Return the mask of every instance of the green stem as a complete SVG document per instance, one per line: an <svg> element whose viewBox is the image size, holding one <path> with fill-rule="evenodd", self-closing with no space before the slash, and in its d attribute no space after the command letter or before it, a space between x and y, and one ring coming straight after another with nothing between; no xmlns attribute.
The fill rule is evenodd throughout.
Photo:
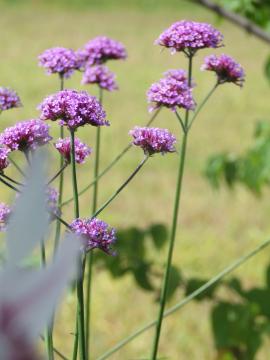
<svg viewBox="0 0 270 360"><path fill-rule="evenodd" d="M93 264L93 260L94 254L91 250L87 258L87 266L88 270L87 272L86 295L86 321L85 319L86 327L86 350L89 357L90 351L90 327L91 305L91 288L92 282ZM100 146L101 128L97 126L96 133L96 146L94 172L94 179L98 179L99 175L100 153ZM98 196L98 180L94 182L93 195L92 214L96 213L97 208ZM102 106L103 92L102 88L99 88L99 101Z"/></svg>
<svg viewBox="0 0 270 360"><path fill-rule="evenodd" d="M25 173L23 171L11 157L9 157L9 160L20 173L22 175L25 177Z"/></svg>
<svg viewBox="0 0 270 360"><path fill-rule="evenodd" d="M219 84L218 82L217 82L207 95L202 102L198 107L188 126L188 129L190 129L193 123L202 109L214 92L217 88Z"/></svg>
<svg viewBox="0 0 270 360"><path fill-rule="evenodd" d="M167 317L171 315L182 308L204 292L212 286L217 283L226 276L242 265L270 245L270 239L259 245L249 253L238 259L229 265L216 275L204 284L172 307L165 311L163 317ZM135 332L118 343L111 349L96 359L99 360L103 360L107 359L112 355L122 348L137 337L157 324L157 320L153 320L135 331Z"/></svg>
<svg viewBox="0 0 270 360"><path fill-rule="evenodd" d="M61 222L59 221L57 221L56 225L54 243L54 255L59 245L59 244L61 232ZM62 203L63 194L64 178L64 173L62 172L60 173L59 182L59 186L58 190L59 194L58 201L58 206L60 207ZM59 75L60 81L60 90L61 92L64 88L64 79L63 75ZM64 160L63 156L60 155L60 161L59 168L62 169L64 165ZM64 129L61 125L60 130L60 138L63 139L64 137Z"/></svg>
<svg viewBox="0 0 270 360"><path fill-rule="evenodd" d="M23 186L23 184L15 180L8 176L3 173L0 173L0 175L4 178L17 185L22 186Z"/></svg>
<svg viewBox="0 0 270 360"><path fill-rule="evenodd" d="M58 248L59 243L61 234L61 223L63 223L67 226L68 224L63 221L59 218L57 217L55 232L54 241L54 255L55 255ZM59 192L58 203L58 207L60 208L62 201L63 196L64 174L62 170L60 173L59 181L58 194ZM51 341L50 345L52 350L53 348L53 337L54 319L54 315L53 313L50 329L50 334L49 334ZM64 79L63 75L59 74L60 84L60 90L61 92L64 88ZM63 169L64 164L64 160L63 156L60 155L60 162L59 166L60 170ZM61 125L60 128L60 136L62 140L64 137L64 129ZM48 183L50 184L54 179L54 178Z"/></svg>
<svg viewBox="0 0 270 360"><path fill-rule="evenodd" d="M159 341L160 337L163 318L164 312L167 296L171 266L173 254L176 233L180 200L182 190L182 186L186 153L188 135L189 113L188 109L185 116L184 131L181 149L180 152L180 159L179 166L176 189L174 205L172 224L171 231L169 247L167 258L165 274L164 275L162 289L161 294L159 311L158 316L156 329L154 339L152 351L151 360L156 360L158 352ZM192 56L189 56L188 77L188 83L191 87L192 67Z"/></svg>
<svg viewBox="0 0 270 360"><path fill-rule="evenodd" d="M130 144L125 147L119 155L117 155L115 159L103 170L99 173L99 174L92 182L79 192L79 196L80 196L86 192L99 180L119 161L131 148L132 146L131 142ZM161 111L161 107L154 112L152 116L149 120L145 126L150 126L160 112ZM62 207L69 204L69 203L73 201L73 197L62 203Z"/></svg>
<svg viewBox="0 0 270 360"><path fill-rule="evenodd" d="M175 112L176 116L179 122L184 133L188 130L186 129L183 121L180 115L176 110Z"/></svg>
<svg viewBox="0 0 270 360"><path fill-rule="evenodd" d="M134 177L139 171L143 166L149 158L149 157L147 154L140 163L128 178L116 191L98 210L93 214L92 218L96 217L97 216L114 200L117 196L128 184Z"/></svg>
<svg viewBox="0 0 270 360"><path fill-rule="evenodd" d="M51 324L46 327L45 334L45 342L47 350L48 360L54 360L53 340L52 337ZM45 247L44 240L41 240L40 246L41 256L41 265L44 269L46 266L46 252Z"/></svg>
<svg viewBox="0 0 270 360"><path fill-rule="evenodd" d="M49 181L47 185L50 185L58 176L62 174L62 173L68 165L68 164L66 161L64 164L60 169Z"/></svg>
<svg viewBox="0 0 270 360"><path fill-rule="evenodd" d="M19 192L21 191L16 188L16 187L9 183L1 177L1 174L0 177L0 182L1 182L8 187L13 190L17 192Z"/></svg>
<svg viewBox="0 0 270 360"><path fill-rule="evenodd" d="M80 354L81 360L86 360L87 358L86 350L85 345L85 336L84 313L84 306L83 283L83 270L82 259L79 259L79 277L77 281L77 304L78 308L77 315L78 327L77 325ZM74 205L74 214L75 218L79 218L79 204L78 191L76 170L75 149L75 137L74 130L70 130L71 144L71 154L72 176L73 187Z"/></svg>

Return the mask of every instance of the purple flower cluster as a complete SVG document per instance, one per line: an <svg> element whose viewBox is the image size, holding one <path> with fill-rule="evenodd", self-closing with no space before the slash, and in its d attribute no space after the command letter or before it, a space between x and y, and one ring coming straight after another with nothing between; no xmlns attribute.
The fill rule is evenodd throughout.
<svg viewBox="0 0 270 360"><path fill-rule="evenodd" d="M103 221L96 218L91 218L93 219L87 218L89 219L76 219L72 222L70 226L72 231L79 235L82 235L85 239L86 243L85 246L85 250L88 251L93 249L98 248L102 250L107 253L111 253L111 249L112 245L116 242L116 230Z"/></svg>
<svg viewBox="0 0 270 360"><path fill-rule="evenodd" d="M219 85L227 82L231 82L237 85L242 86L245 79L245 74L243 69L241 65L235 61L232 57L227 55L223 54L218 57L215 55L211 55L208 57L206 57L204 63L201 68L203 70L207 70L215 72L217 76Z"/></svg>
<svg viewBox="0 0 270 360"><path fill-rule="evenodd" d="M0 134L0 144L4 144L11 150L18 150L22 151L35 150L39 146L43 145L49 142L52 138L49 134L49 126L42 121L38 119L34 119L20 122L11 127L5 129L3 133Z"/></svg>
<svg viewBox="0 0 270 360"><path fill-rule="evenodd" d="M39 65L46 69L48 74L52 74L57 73L62 76L66 78L70 77L74 71L80 68L80 64L77 57L76 53L71 49L60 47L56 47L45 50L38 58L39 60Z"/></svg>
<svg viewBox="0 0 270 360"><path fill-rule="evenodd" d="M154 128L142 127L136 127L128 133L133 137L133 144L142 148L145 154L152 155L155 153L160 153L164 154L168 152L175 152L175 146L176 140L175 136L170 133L167 129Z"/></svg>
<svg viewBox="0 0 270 360"><path fill-rule="evenodd" d="M90 96L87 92L83 91L67 90L63 90L47 97L43 101L38 107L41 112L41 120L50 120L55 121L59 119L62 126L68 126L69 128L74 130L80 126L84 126L86 124L97 126L109 125L109 122L105 120L106 114L101 105L94 96Z"/></svg>
<svg viewBox="0 0 270 360"><path fill-rule="evenodd" d="M6 110L13 108L16 108L22 106L21 101L19 97L15 91L11 89L3 87L0 87L0 112Z"/></svg>
<svg viewBox="0 0 270 360"><path fill-rule="evenodd" d="M125 59L127 55L125 47L119 42L115 40L109 38L105 36L98 36L87 43L82 50L77 51L77 55L79 62L85 65L95 65L104 63L108 60L112 60Z"/></svg>
<svg viewBox="0 0 270 360"><path fill-rule="evenodd" d="M53 215L55 215L59 217L61 215L61 211L58 205L59 196L59 192L55 189L51 187L47 187L46 191L47 201L47 208L51 215L52 220L53 219Z"/></svg>
<svg viewBox="0 0 270 360"><path fill-rule="evenodd" d="M86 158L86 157L90 155L92 151L92 149L82 142L77 138L75 138L75 161L79 164L84 163ZM71 142L70 137L69 137L62 139L58 139L56 143L55 142L55 147L68 163L70 163L71 159Z"/></svg>
<svg viewBox="0 0 270 360"><path fill-rule="evenodd" d="M8 219L11 213L11 208L7 205L6 204L1 202L0 205L0 232L2 232L6 230L6 227Z"/></svg>
<svg viewBox="0 0 270 360"><path fill-rule="evenodd" d="M89 67L87 68L84 73L82 81L83 84L96 84L102 89L104 89L110 91L116 90L119 88L118 87L115 81L115 74L109 70L106 66L102 65L95 65L97 66Z"/></svg>
<svg viewBox="0 0 270 360"><path fill-rule="evenodd" d="M188 81L186 73L184 70L170 70L165 73L165 77L159 80L159 82L152 84L150 88L147 93L148 102L155 104L149 109L151 110L156 109L162 106L169 108L175 111L176 107L183 108L189 110L193 110L195 107L195 102L192 96L192 85L191 88L188 84Z"/></svg>
<svg viewBox="0 0 270 360"><path fill-rule="evenodd" d="M0 147L0 172L1 172L9 165L8 156L8 155L10 151L11 150L6 147Z"/></svg>
<svg viewBox="0 0 270 360"><path fill-rule="evenodd" d="M194 54L198 49L209 48L216 48L221 46L223 38L222 34L217 30L207 23L202 23L190 21L183 20L173 24L167 29L162 33L156 41L156 44L169 48L173 54L177 51L186 51L190 54Z"/></svg>

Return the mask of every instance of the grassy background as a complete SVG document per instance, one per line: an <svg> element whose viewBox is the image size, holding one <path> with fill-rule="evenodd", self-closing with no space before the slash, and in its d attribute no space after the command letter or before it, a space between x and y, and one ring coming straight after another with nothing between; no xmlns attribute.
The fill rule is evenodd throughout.
<svg viewBox="0 0 270 360"><path fill-rule="evenodd" d="M2 1L0 16L1 27L0 38L1 55L0 84L18 90L24 104L23 108L3 113L1 117L1 129L18 121L38 116L36 106L45 96L57 90L59 86L57 77L44 75L43 70L37 66L37 55L45 49L52 46L80 47L89 39L102 33L122 41L128 49L129 57L126 62L111 62L109 67L117 73L120 92L105 95L105 107L111 124L110 128L102 129L102 164L106 165L129 141L128 130L136 124L144 124L149 117L145 95L150 84L160 78L162 73L169 68L186 67L186 61L182 55L171 56L168 51L162 51L152 43L163 30L178 19L186 18L201 21L208 21L220 28L225 37L226 51L241 62L247 74L247 82L242 90L232 85L220 87L194 126L190 138L182 204L174 260L187 276L212 276L233 260L250 250L269 235L269 192L265 191L263 199L256 199L242 187L231 193L225 190L214 192L202 176L202 170L208 155L224 150L241 151L248 146L256 120L268 118L270 105L266 100L269 93L269 86L261 73L263 62L269 50L264 44L249 36L227 22L219 23L215 17L198 7L179 1L103 1L26 1ZM137 290L131 278L127 277L120 281L114 281L104 272L95 272L94 279L93 317L93 359L137 327L156 316L157 309L150 294ZM175 183L177 155L155 156L142 172L125 191L103 214L102 218L116 227L145 226L153 222L163 222L170 225ZM208 316L210 305L194 303L165 321L159 354L171 359L214 359L215 353ZM101 182L101 204L135 167L142 155L138 149L133 149ZM57 325L58 346L67 354L71 351L74 311L74 299L68 296ZM262 284L264 267L269 259L269 249L235 272L247 286ZM149 331L115 355L112 359L141 359L147 357L153 333ZM203 51L196 57L194 77L197 86L195 94L198 103L214 83L213 75L200 72L199 68L207 51ZM157 126L169 128L181 138L178 125L172 113L164 110L156 122ZM79 186L89 183L93 172L93 159L79 169ZM90 144L94 144L94 129L85 127L79 130L78 135ZM81 198L82 216L90 214L91 198L90 193ZM80 75L76 74L65 86L86 90L80 83ZM266 346L260 353L257 359L269 359L269 351ZM65 189L67 197L71 192L70 175L68 171ZM64 218L72 220L72 206L65 209ZM6 200L12 196L1 187L1 200ZM51 168L57 169L58 163L53 155ZM180 299L183 294L177 293L170 305ZM58 136L58 127L52 124L53 135ZM165 253L161 253L156 262L163 262ZM88 88L95 95L96 89Z"/></svg>

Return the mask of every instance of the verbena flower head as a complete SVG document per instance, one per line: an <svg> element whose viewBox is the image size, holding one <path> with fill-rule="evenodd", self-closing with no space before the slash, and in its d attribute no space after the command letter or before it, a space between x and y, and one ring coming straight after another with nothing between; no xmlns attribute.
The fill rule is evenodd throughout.
<svg viewBox="0 0 270 360"><path fill-rule="evenodd" d="M43 67L47 70L47 74L52 74L57 73L61 76L68 78L72 75L75 70L80 68L80 64L77 57L76 53L71 49L60 47L55 47L46 50L38 57L39 61L39 65Z"/></svg>
<svg viewBox="0 0 270 360"><path fill-rule="evenodd" d="M50 120L55 121L59 119L62 126L67 126L71 129L76 129L77 127L89 124L93 126L102 126L104 125L109 126L109 122L105 120L106 114L101 105L95 97L89 95L86 91L63 90L45 98L38 108L41 112L41 120Z"/></svg>
<svg viewBox="0 0 270 360"><path fill-rule="evenodd" d="M177 107L182 108L189 110L193 110L195 107L195 102L192 95L192 90L193 84L189 86L186 72L183 70L170 70L164 73L165 77L159 80L159 82L152 84L150 88L147 93L148 102L154 105L150 107L150 111L164 106L171 109L171 110L175 111Z"/></svg>
<svg viewBox="0 0 270 360"><path fill-rule="evenodd" d="M41 120L37 119L34 119L20 122L11 127L5 129L3 133L0 134L0 144L5 144L11 151L18 150L22 151L35 150L39 146L43 145L48 143L52 138L49 134L49 126Z"/></svg>
<svg viewBox="0 0 270 360"><path fill-rule="evenodd" d="M6 147L0 147L0 173L9 165L8 156L8 155L10 151L11 150Z"/></svg>
<svg viewBox="0 0 270 360"><path fill-rule="evenodd" d="M55 189L51 187L47 187L46 189L47 203L47 208L51 215L51 218L53 221L54 215L59 217L61 215L61 211L58 204L59 196L59 192Z"/></svg>
<svg viewBox="0 0 270 360"><path fill-rule="evenodd" d="M105 62L109 60L113 60L126 59L127 53L125 47L119 42L105 36L99 36L86 43L83 49L77 52L78 60L80 62L89 65L103 64Z"/></svg>
<svg viewBox="0 0 270 360"><path fill-rule="evenodd" d="M6 230L6 226L8 221L8 219L11 213L11 209L10 206L6 205L6 204L1 202L0 205L0 231L2 232Z"/></svg>
<svg viewBox="0 0 270 360"><path fill-rule="evenodd" d="M92 149L75 137L75 142L74 140L75 146L75 161L79 164L84 163L86 158L91 154L92 150ZM55 147L68 163L70 163L71 159L71 144L70 137L69 137L62 139L58 139L56 143L54 145Z"/></svg>
<svg viewBox="0 0 270 360"><path fill-rule="evenodd" d="M97 66L87 67L84 73L82 81L83 84L96 84L102 89L104 89L110 91L116 90L119 88L118 87L115 81L115 74L109 70L106 66L102 65L95 65Z"/></svg>
<svg viewBox="0 0 270 360"><path fill-rule="evenodd" d="M88 218L80 219L80 218L73 221L70 226L72 231L79 235L83 236L85 240L85 250L88 251L93 249L98 248L102 250L107 253L112 254L112 246L116 241L116 230L103 221L96 218Z"/></svg>
<svg viewBox="0 0 270 360"><path fill-rule="evenodd" d="M170 152L175 152L175 146L176 140L175 136L170 133L167 129L156 128L146 127L136 127L128 133L133 137L133 144L142 148L145 154L152 155L156 153L160 153L164 154Z"/></svg>
<svg viewBox="0 0 270 360"><path fill-rule="evenodd" d="M227 82L231 82L239 86L243 86L245 78L245 74L243 69L241 65L235 61L232 57L227 55L223 54L219 56L219 57L215 55L211 55L205 58L204 63L201 68L203 70L207 70L212 71L216 73L219 85Z"/></svg>
<svg viewBox="0 0 270 360"><path fill-rule="evenodd" d="M207 23L202 23L190 21L183 20L173 24L167 29L162 33L156 41L156 44L166 47L171 49L171 53L174 53L178 51L182 51L189 54L194 54L197 50L205 48L216 48L222 46L222 42L223 38L222 34L211 25Z"/></svg>
<svg viewBox="0 0 270 360"><path fill-rule="evenodd" d="M0 87L0 111L2 111L14 108L20 107L22 106L21 101L19 97L15 91L11 89L4 87Z"/></svg>

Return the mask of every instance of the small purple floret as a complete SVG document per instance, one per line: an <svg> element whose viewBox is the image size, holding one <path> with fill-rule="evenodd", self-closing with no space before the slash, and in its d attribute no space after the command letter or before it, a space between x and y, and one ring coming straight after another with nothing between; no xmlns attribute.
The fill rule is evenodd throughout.
<svg viewBox="0 0 270 360"><path fill-rule="evenodd" d="M21 101L19 97L15 91L11 89L3 87L0 87L0 112L6 110L14 108L21 107L22 106Z"/></svg>
<svg viewBox="0 0 270 360"><path fill-rule="evenodd" d="M150 107L150 111L164 106L171 109L171 110L175 111L177 107L186 109L187 110L194 110L195 106L195 102L192 96L192 88L193 84L189 86L186 72L183 70L170 70L164 73L165 77L159 80L159 82L152 84L150 88L147 92L148 102L154 105Z"/></svg>
<svg viewBox="0 0 270 360"><path fill-rule="evenodd" d="M68 78L72 75L74 71L80 68L80 64L77 57L76 53L71 49L60 47L55 47L46 50L38 57L39 61L39 65L43 67L47 70L47 74L52 74L57 73L61 76Z"/></svg>
<svg viewBox="0 0 270 360"><path fill-rule="evenodd" d="M102 65L98 65L91 67L87 67L87 68L84 73L82 81L83 84L96 84L102 89L104 89L110 91L117 90L118 88L117 83L116 85L115 79L116 77L114 73L110 71L109 70L106 66Z"/></svg>
<svg viewBox="0 0 270 360"><path fill-rule="evenodd" d="M126 59L127 55L125 47L119 42L115 40L109 38L105 36L99 36L86 43L83 49L77 51L77 57L79 62L88 65L93 65L102 64L109 60L113 60Z"/></svg>
<svg viewBox="0 0 270 360"><path fill-rule="evenodd" d="M142 127L136 127L128 133L133 137L133 144L142 148L145 154L152 155L155 153L160 153L164 154L170 152L175 152L175 146L176 140L175 136L170 133L167 129L154 128Z"/></svg>
<svg viewBox="0 0 270 360"><path fill-rule="evenodd" d="M69 127L69 128L74 130L79 127L88 124L95 126L102 126L104 125L109 126L109 122L105 120L106 114L101 105L95 97L89 95L86 91L63 90L45 98L38 108L41 112L41 120L51 120L53 121L60 120L60 125Z"/></svg>
<svg viewBox="0 0 270 360"><path fill-rule="evenodd" d="M79 138L75 138L75 161L79 164L80 164L84 163L86 158L91 154L92 150L92 149L82 142L81 142ZM54 145L55 147L68 163L70 163L71 159L71 144L70 137L69 137L62 139L58 139L56 143Z"/></svg>
<svg viewBox="0 0 270 360"><path fill-rule="evenodd" d="M231 82L237 85L242 87L245 80L245 74L243 69L241 65L235 61L232 57L227 55L223 54L218 57L215 55L211 55L205 58L204 64L202 65L201 69L215 72L217 76L218 81L219 85L227 82Z"/></svg>
<svg viewBox="0 0 270 360"><path fill-rule="evenodd" d="M6 226L8 221L8 219L11 213L11 209L10 206L6 205L6 204L1 202L0 205L0 232L2 232L6 230Z"/></svg>
<svg viewBox="0 0 270 360"><path fill-rule="evenodd" d="M34 119L20 122L11 127L5 129L3 133L0 134L0 144L5 144L11 151L18 150L22 151L35 150L39 146L43 145L48 143L52 138L49 134L49 126L41 120L37 119Z"/></svg>
<svg viewBox="0 0 270 360"><path fill-rule="evenodd" d="M76 219L72 222L70 226L72 231L79 235L82 235L85 239L85 250L89 251L95 248L98 248L109 254L112 254L112 246L116 241L116 230L103 221L96 218L91 218L93 219L87 218L89 219Z"/></svg>
<svg viewBox="0 0 270 360"><path fill-rule="evenodd" d="M0 172L1 172L9 165L8 156L8 155L10 151L11 150L6 147L0 147Z"/></svg>
<svg viewBox="0 0 270 360"><path fill-rule="evenodd" d="M155 43L165 47L170 48L172 53L179 51L187 52L190 55L195 53L198 49L209 48L217 48L222 46L222 42L223 38L222 34L211 25L207 23L202 23L190 21L183 20L173 24L161 34Z"/></svg>

